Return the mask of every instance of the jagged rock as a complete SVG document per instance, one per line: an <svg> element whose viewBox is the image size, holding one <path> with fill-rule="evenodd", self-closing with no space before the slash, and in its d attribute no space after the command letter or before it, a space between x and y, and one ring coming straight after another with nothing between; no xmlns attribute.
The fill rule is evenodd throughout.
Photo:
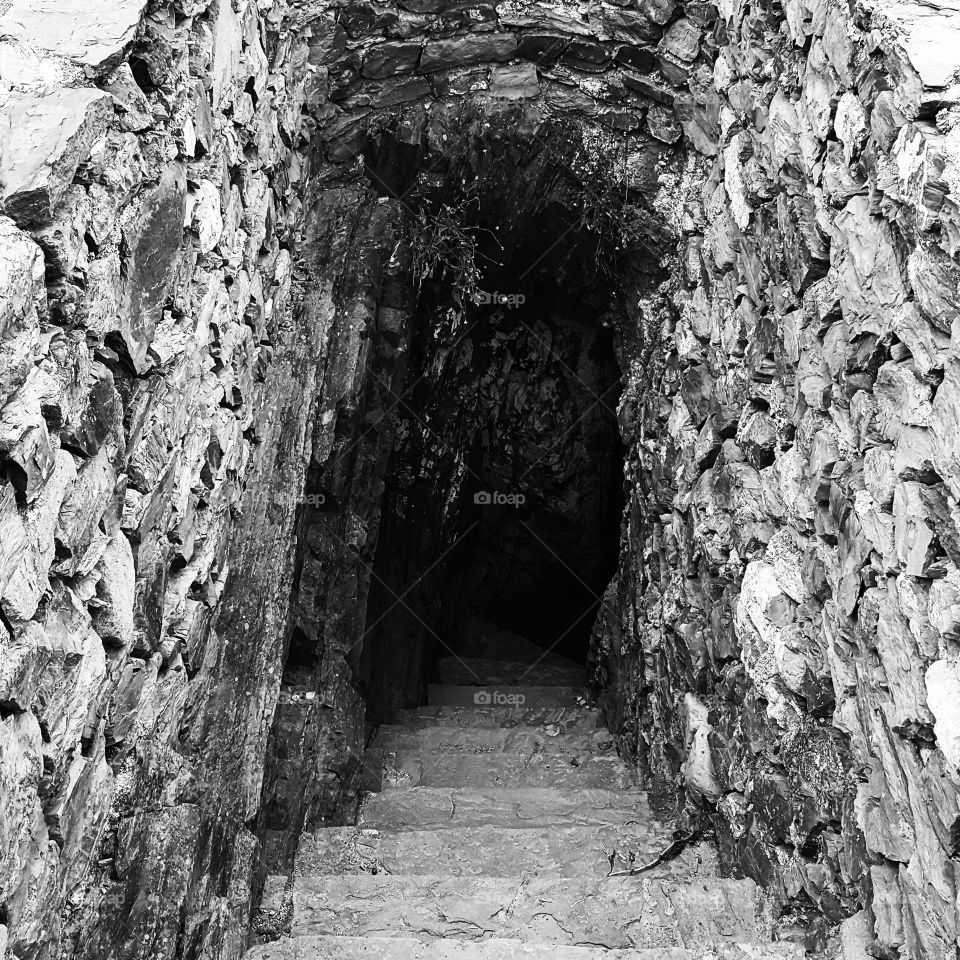
<svg viewBox="0 0 960 960"><path fill-rule="evenodd" d="M560 57L561 63L576 70L581 70L589 72L601 72L609 67L612 56L612 52L607 46L586 40L574 39L566 43Z"/></svg>
<svg viewBox="0 0 960 960"><path fill-rule="evenodd" d="M511 32L430 41L424 46L418 69L422 72L431 72L445 69L465 67L484 62L500 62L509 60L515 55L517 44L517 36Z"/></svg>
<svg viewBox="0 0 960 960"><path fill-rule="evenodd" d="M16 94L9 96L0 108L0 129L3 133L4 148L0 158L0 210L21 225L49 220L61 197L68 187L80 162L85 159L93 144L104 132L112 110L112 101L108 94L95 89L61 89L39 96Z"/></svg>
<svg viewBox="0 0 960 960"><path fill-rule="evenodd" d="M149 103L137 82L128 63L121 63L105 80L102 87L112 95L121 115L121 123L124 130L140 132L149 128L154 122ZM205 143L209 143L209 131L206 131ZM196 127L192 135L197 136ZM205 95L202 103L207 104Z"/></svg>
<svg viewBox="0 0 960 960"><path fill-rule="evenodd" d="M123 483L119 483L117 472L104 450L96 456L80 465L76 481L68 490L60 509L55 537L57 546L57 572L71 576L80 571L89 572L102 554L111 536L116 533L122 499Z"/></svg>
<svg viewBox="0 0 960 960"><path fill-rule="evenodd" d="M34 367L18 396L0 409L0 461L4 462L9 479L23 498L29 502L35 501L54 468L56 450L42 414L41 401L46 385L41 374Z"/></svg>
<svg viewBox="0 0 960 960"><path fill-rule="evenodd" d="M536 67L530 64L518 64L494 67L491 71L489 91L491 96L508 100L527 99L538 96L540 88Z"/></svg>
<svg viewBox="0 0 960 960"><path fill-rule="evenodd" d="M32 618L42 597L49 589L48 577L55 553L54 535L60 508L66 491L76 476L76 468L72 457L64 451L58 451L54 457L50 472L35 500L27 507L23 519L23 544L0 595L0 607L10 620L28 620Z"/></svg>
<svg viewBox="0 0 960 960"><path fill-rule="evenodd" d="M43 282L44 272L41 251L26 234L19 231L8 218L0 217L0 407L25 383L34 358L40 347L40 319L45 312L46 298Z"/></svg>
<svg viewBox="0 0 960 960"><path fill-rule="evenodd" d="M908 275L918 302L926 318L942 333L948 333L960 315L960 297L954 282L955 264L935 247L918 246L911 254L907 264Z"/></svg>
<svg viewBox="0 0 960 960"><path fill-rule="evenodd" d="M42 9L24 0L14 0L0 17L0 33L57 57L64 57L88 69L91 75L100 75L115 66L133 40L146 6L145 0L122 0L118 3L104 0L73 0Z"/></svg>
<svg viewBox="0 0 960 960"><path fill-rule="evenodd" d="M5 799L0 816L0 845L8 859L9 873L5 876L2 891L7 912L4 918L10 921L11 950L27 942L42 929L42 921L38 915L40 906L34 897L38 891L47 894L51 891L54 856L48 845L47 833L37 792L43 771L41 730L36 718L30 711L0 718L0 788Z"/></svg>
<svg viewBox="0 0 960 960"><path fill-rule="evenodd" d="M103 364L94 361L83 385L86 390L82 409L68 421L64 422L60 440L64 447L89 457L95 456L106 442L111 442L114 452L122 447L122 403L115 387L113 375Z"/></svg>
<svg viewBox="0 0 960 960"><path fill-rule="evenodd" d="M212 58L211 67L211 89L214 108L220 108L224 101L231 94L234 81L239 71L243 37L241 24L229 0L216 0L213 27Z"/></svg>
<svg viewBox="0 0 960 960"><path fill-rule="evenodd" d="M655 0L644 4L641 12L615 7L604 8L601 15L604 30L614 40L636 43L655 43L661 36L663 26L669 19L675 7L674 3Z"/></svg>
<svg viewBox="0 0 960 960"><path fill-rule="evenodd" d="M186 199L185 171L178 164L171 164L163 173L157 186L144 194L129 215L123 229L124 242L128 252L125 264L126 284L120 319L120 332L134 368L139 372L148 368L148 352L182 244Z"/></svg>
<svg viewBox="0 0 960 960"><path fill-rule="evenodd" d="M840 270L838 295L842 306L854 319L882 330L881 315L894 311L905 303L907 294L902 275L902 268L895 253L889 229L879 218L871 215L867 198L858 196L851 199L835 221L838 241L845 256Z"/></svg>
<svg viewBox="0 0 960 960"><path fill-rule="evenodd" d="M946 660L937 660L927 668L925 679L927 702L935 718L934 731L937 737L937 742L949 763L956 769L960 769L960 717L957 712L960 708L960 672L956 663Z"/></svg>
<svg viewBox="0 0 960 960"><path fill-rule="evenodd" d="M106 662L102 643L92 627L89 615L69 588L57 587L45 609L42 623L32 621L22 626L23 638L48 652L47 666L34 707L44 726L46 742L45 751L59 767L79 745L87 727L89 713L98 707L102 688L106 677Z"/></svg>
<svg viewBox="0 0 960 960"><path fill-rule="evenodd" d="M689 787L708 798L714 800L720 797L722 792L714 774L709 742L711 728L708 719L708 709L693 694L687 693L684 699L686 718L688 754L683 767L683 775Z"/></svg>
<svg viewBox="0 0 960 960"><path fill-rule="evenodd" d="M395 42L382 44L372 48L366 55L363 62L362 71L363 76L374 79L382 79L402 73L412 72L417 65L420 58L422 47L420 43L411 43Z"/></svg>
<svg viewBox="0 0 960 960"><path fill-rule="evenodd" d="M646 122L647 128L652 136L665 143L674 143L679 140L683 132L672 111L667 110L656 103L648 111L646 115Z"/></svg>
<svg viewBox="0 0 960 960"><path fill-rule="evenodd" d="M128 646L133 642L134 628L134 610L135 568L133 554L128 540L122 532L118 532L104 548L96 567L99 577L96 587L97 601L93 615L94 627L104 642L111 646Z"/></svg>
<svg viewBox="0 0 960 960"><path fill-rule="evenodd" d="M682 18L672 22L665 32L659 46L661 52L682 62L687 63L695 59L699 53L700 38L701 34L698 26L689 19Z"/></svg>

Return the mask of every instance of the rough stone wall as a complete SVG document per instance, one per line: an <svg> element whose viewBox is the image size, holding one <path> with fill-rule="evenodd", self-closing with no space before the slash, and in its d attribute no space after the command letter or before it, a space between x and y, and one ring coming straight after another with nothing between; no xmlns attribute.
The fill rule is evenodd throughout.
<svg viewBox="0 0 960 960"><path fill-rule="evenodd" d="M259 833L265 845L261 872L275 875L274 887L290 874L301 830L352 818L356 809L362 751L367 734L360 665L373 554L379 533L379 513L388 453L393 437L392 421L381 414L400 389L408 315L409 287L397 282L398 270L390 265L396 242L397 203L378 204L373 193L353 187L330 187L319 183L308 192L308 220L323 237L324 262L337 267L337 315L344 321L335 325L325 353L320 398L313 425L313 454L297 536L299 554L292 582L288 625L289 643L269 745Z"/></svg>
<svg viewBox="0 0 960 960"><path fill-rule="evenodd" d="M245 826L258 811L266 738L277 693L294 550L293 524L309 458L319 356L333 315L321 284L302 294L311 266L295 259L305 164L293 151L300 146L306 41L277 31L279 10L244 4L75 5L58 15L25 3L5 4L0 14L0 435L0 795L0 947L19 957L82 953L129 957L238 955L244 948L256 840Z"/></svg>
<svg viewBox="0 0 960 960"><path fill-rule="evenodd" d="M670 185L682 234L677 280L641 303L623 351L631 382L622 407L631 496L620 576L609 593L610 611L596 635L598 667L627 749L637 753L654 779L675 785L691 809L706 810L727 863L770 884L815 947L825 942L815 909L835 923L864 903L874 955L953 958L957 953L958 778L958 497L957 427L960 296L959 110L960 18L953 7L790 2L722 4L711 86L702 102L716 122L716 147L690 163L683 185Z"/></svg>

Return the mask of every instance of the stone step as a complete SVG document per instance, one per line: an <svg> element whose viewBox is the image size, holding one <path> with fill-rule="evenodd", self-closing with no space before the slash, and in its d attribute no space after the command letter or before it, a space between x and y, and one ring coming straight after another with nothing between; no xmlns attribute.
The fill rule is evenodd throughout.
<svg viewBox="0 0 960 960"><path fill-rule="evenodd" d="M390 724L381 726L370 746L370 750L418 752L430 755L445 753L465 755L489 755L512 754L529 757L539 754L560 755L583 758L589 756L611 754L615 752L615 742L605 727L582 733L561 733L559 727L544 726L540 727L517 726L510 728L426 726L415 730L402 725Z"/></svg>
<svg viewBox="0 0 960 960"><path fill-rule="evenodd" d="M465 826L501 825L507 827L534 827L556 825L578 825L587 826L619 824L632 820L644 823L652 819L644 792L631 790L527 788L486 790L424 787L398 788L366 796L360 812L360 826L385 830L418 830Z"/></svg>
<svg viewBox="0 0 960 960"><path fill-rule="evenodd" d="M294 886L293 935L408 937L424 940L451 938L474 942L504 937L529 942L619 949L669 947L700 949L711 943L757 943L759 935L754 911L755 886L752 882L712 878L678 885L668 881L632 877L597 880L532 878L528 879L418 876L350 875L330 877L310 876L298 878Z"/></svg>
<svg viewBox="0 0 960 960"><path fill-rule="evenodd" d="M571 661L559 662L544 658L534 663L511 660L498 660L475 657L446 657L437 662L437 676L442 684L456 684L481 687L494 686L543 685L583 685L586 681L586 671L584 667L575 664Z"/></svg>
<svg viewBox="0 0 960 960"><path fill-rule="evenodd" d="M457 684L429 684L428 689L428 704L435 706L478 707L504 711L546 707L572 707L584 701L584 684L560 685L502 685L504 689L493 687L489 689Z"/></svg>
<svg viewBox="0 0 960 960"><path fill-rule="evenodd" d="M595 708L588 706L527 706L512 708L483 708L471 704L470 706L448 706L430 705L411 710L401 711L397 716L397 723L411 729L434 726L503 727L507 728L521 726L552 727L563 733L588 732L602 726L602 713Z"/></svg>
<svg viewBox="0 0 960 960"><path fill-rule="evenodd" d="M302 838L297 859L297 875L335 875L373 873L408 876L509 877L538 876L600 879L612 870L623 870L650 863L673 842L670 832L657 824L633 822L595 826L563 825L512 827L493 825L414 831L388 831L357 827L327 828ZM715 851L709 845L688 848L675 858L646 872L644 876L683 879L716 875L718 867Z"/></svg>
<svg viewBox="0 0 960 960"><path fill-rule="evenodd" d="M468 944L458 939L421 940L412 938L303 936L285 939L256 947L247 955L250 960L708 960L776 960L804 960L804 951L799 945L786 943L760 944L725 944L709 952L700 949L670 948L611 950L600 947L581 947L528 943L514 939L492 939Z"/></svg>
<svg viewBox="0 0 960 960"><path fill-rule="evenodd" d="M456 751L384 750L371 748L366 751L362 785L365 790L376 792L389 788L422 786L433 787L498 788L536 787L626 789L634 786L632 772L613 751L606 753L535 751L521 753L501 751L483 754Z"/></svg>

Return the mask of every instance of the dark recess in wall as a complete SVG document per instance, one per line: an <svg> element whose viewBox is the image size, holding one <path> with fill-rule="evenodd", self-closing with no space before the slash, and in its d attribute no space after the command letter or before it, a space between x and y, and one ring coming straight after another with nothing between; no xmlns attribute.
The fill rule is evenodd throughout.
<svg viewBox="0 0 960 960"><path fill-rule="evenodd" d="M470 646L468 623L478 619L584 663L599 602L617 566L623 506L623 453L616 415L621 389L616 339L623 315L621 273L654 277L661 267L655 229L627 244L620 232L624 205L645 202L638 192L620 190L615 197L599 193L613 179L584 163L580 134L559 123L535 127L519 116L496 127L463 116L436 154L401 124L368 140L364 164L371 187L382 197L400 201L410 223L406 254L440 236L444 253L419 284L411 326L405 386L391 402L400 423L386 478L363 645L363 687L371 725L423 700L434 660ZM473 249L463 271L457 236Z"/></svg>

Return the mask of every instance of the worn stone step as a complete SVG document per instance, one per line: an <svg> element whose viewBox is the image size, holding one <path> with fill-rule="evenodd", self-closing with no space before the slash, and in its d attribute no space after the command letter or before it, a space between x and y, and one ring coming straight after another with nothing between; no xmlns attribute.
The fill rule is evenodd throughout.
<svg viewBox="0 0 960 960"><path fill-rule="evenodd" d="M632 820L644 823L652 820L645 794L636 790L527 788L507 789L470 789L415 787L393 789L366 796L360 812L360 826L385 830L419 830L461 826L501 825L508 827L536 827L556 824L589 826L625 823Z"/></svg>
<svg viewBox="0 0 960 960"><path fill-rule="evenodd" d="M685 946L696 950L712 943L757 943L760 936L754 914L755 886L752 882L712 878L678 885L668 881L633 877L598 880L574 879L357 875L328 877L314 876L298 877L294 887L293 935L412 937L424 940L451 938L472 941L506 938L530 942L623 949Z"/></svg>
<svg viewBox="0 0 960 960"><path fill-rule="evenodd" d="M471 706L441 706L429 705L412 710L401 711L396 718L396 724L412 729L435 726L458 727L494 727L509 728L524 726L544 728L551 727L562 733L589 732L603 727L602 714L598 709L589 706L559 707L525 707L512 709L482 708Z"/></svg>
<svg viewBox="0 0 960 960"><path fill-rule="evenodd" d="M558 727L544 726L538 727L518 726L510 728L428 726L412 729L402 725L382 725L370 746L373 750L421 751L426 754L455 753L466 755L511 754L530 756L540 753L582 757L614 753L615 749L613 737L604 727L581 733L562 733Z"/></svg>
<svg viewBox="0 0 960 960"><path fill-rule="evenodd" d="M421 875L513 877L531 876L604 878L609 872L651 863L673 841L670 832L655 823L634 821L599 825L561 825L510 827L491 825L412 831L392 831L358 827L324 828L302 838L297 859L297 875L334 875L372 873L412 876ZM645 875L681 879L718 874L717 856L711 846L701 845L685 849L679 856L648 871Z"/></svg>
<svg viewBox="0 0 960 960"><path fill-rule="evenodd" d="M531 749L526 752L493 751L479 754L463 751L386 750L371 748L366 751L362 787L370 792L397 787L426 786L430 787L501 788L536 787L626 789L634 785L631 771L612 750L606 753L572 750L568 751Z"/></svg>
<svg viewBox="0 0 960 960"><path fill-rule="evenodd" d="M498 660L475 657L446 657L437 662L437 676L441 683L484 687L492 686L545 685L580 685L586 682L586 669L570 661L545 658L533 663L514 660Z"/></svg>
<svg viewBox="0 0 960 960"><path fill-rule="evenodd" d="M520 726L553 727L563 733L588 732L602 726L602 713L593 706L527 706L512 708L428 705L423 707L399 712L396 718L397 723L411 729L434 726L502 727L506 728Z"/></svg>
<svg viewBox="0 0 960 960"><path fill-rule="evenodd" d="M784 943L764 944L725 944L708 952L703 949L667 948L610 950L600 947L581 947L528 943L514 939L494 939L468 944L458 939L423 940L411 938L304 936L284 939L256 947L247 955L250 960L709 960L804 960L804 951L799 945Z"/></svg>
<svg viewBox="0 0 960 960"><path fill-rule="evenodd" d="M504 689L494 686L479 689L475 686L456 684L429 684L428 689L428 704L435 706L476 707L504 711L545 707L572 707L585 702L583 685L578 683L563 685L538 685L532 684L501 685Z"/></svg>

